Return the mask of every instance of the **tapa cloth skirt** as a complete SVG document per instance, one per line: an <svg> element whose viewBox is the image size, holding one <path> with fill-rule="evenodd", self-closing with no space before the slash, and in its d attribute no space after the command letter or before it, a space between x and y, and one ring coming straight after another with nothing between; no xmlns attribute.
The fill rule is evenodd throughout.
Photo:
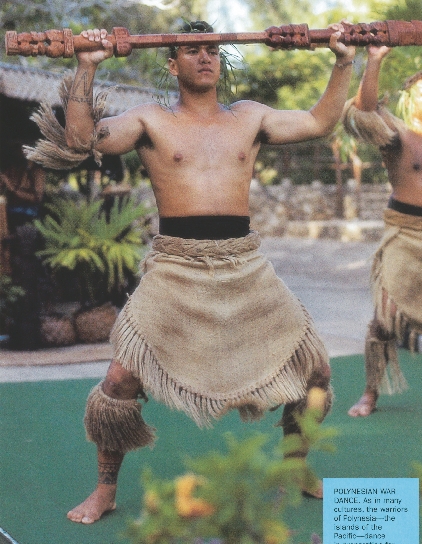
<svg viewBox="0 0 422 544"><path fill-rule="evenodd" d="M311 376L328 365L328 355L305 308L277 276L271 263L259 250L261 240L257 232L251 232L247 237L224 240L195 240L159 235L154 238L152 248L143 263L143 277L118 317L111 338L115 348L115 357L124 367L140 379L145 392L172 408L184 411L200 426L209 425L213 418L218 418L231 409L238 409L243 419L258 419L268 408L305 399Z"/></svg>

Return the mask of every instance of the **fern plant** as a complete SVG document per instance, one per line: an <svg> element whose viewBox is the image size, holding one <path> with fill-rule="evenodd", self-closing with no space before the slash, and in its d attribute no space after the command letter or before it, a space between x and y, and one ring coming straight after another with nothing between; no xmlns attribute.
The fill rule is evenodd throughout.
<svg viewBox="0 0 422 544"><path fill-rule="evenodd" d="M137 220L152 211L142 204L138 204L129 197L120 203L116 200L107 214L102 210L102 201L88 202L84 200L77 202L69 200L58 200L46 205L48 213L42 221L36 220L35 225L44 238L45 246L38 254L55 275L63 270L71 270L74 274L78 285L80 306L95 306L110 300L111 293L121 291L125 286L129 274L136 275L144 250L142 238L142 228Z"/></svg>

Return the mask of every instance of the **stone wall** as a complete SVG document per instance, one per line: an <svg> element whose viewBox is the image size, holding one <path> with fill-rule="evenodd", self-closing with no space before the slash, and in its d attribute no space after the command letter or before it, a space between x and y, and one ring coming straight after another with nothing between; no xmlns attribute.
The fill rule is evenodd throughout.
<svg viewBox="0 0 422 544"><path fill-rule="evenodd" d="M328 220L336 217L350 220L358 218L362 220L382 220L383 212L388 200L391 190L388 184L377 185L369 184L363 184L359 189L353 179L349 180L342 188L340 195L336 185L325 185L320 182L316 181L308 185L292 185L288 179L281 184L263 188L272 197L286 206L286 211L289 220Z"/></svg>
<svg viewBox="0 0 422 544"><path fill-rule="evenodd" d="M358 188L353 180L349 180L341 189L341 195L336 185L325 185L317 181L307 185L293 185L288 179L279 185L263 186L254 180L251 186L251 225L264 235L269 236L287 235L314 238L333 238L345 241L360 240L378 240L383 234L383 211L386 207L391 190L389 184L364 184Z"/></svg>

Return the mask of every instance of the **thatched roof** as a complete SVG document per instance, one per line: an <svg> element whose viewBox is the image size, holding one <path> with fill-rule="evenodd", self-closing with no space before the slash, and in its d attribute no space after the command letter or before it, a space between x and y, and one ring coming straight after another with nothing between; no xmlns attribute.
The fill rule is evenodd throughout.
<svg viewBox="0 0 422 544"><path fill-rule="evenodd" d="M57 73L39 69L26 67L20 65L3 63L0 62L0 93L8 97L32 103L48 102L54 107L60 105L58 89L64 73ZM127 85L117 85L113 83L96 81L96 85L110 89L105 115L116 115L134 106L151 101L154 95L163 94L154 89Z"/></svg>

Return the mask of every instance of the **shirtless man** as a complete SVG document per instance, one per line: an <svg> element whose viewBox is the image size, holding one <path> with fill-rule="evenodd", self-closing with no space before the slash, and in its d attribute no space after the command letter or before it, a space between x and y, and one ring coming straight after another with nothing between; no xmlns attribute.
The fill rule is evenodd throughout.
<svg viewBox="0 0 422 544"><path fill-rule="evenodd" d="M357 95L346 105L344 118L346 130L356 137L379 146L392 188L392 192L384 218L386 225L385 234L374 260L371 277L375 309L374 317L369 326L365 347L366 387L359 401L350 408L348 414L353 417L368 416L375 410L380 392L398 392L406 387L405 380L400 371L397 359L397 344L407 342L411 349L415 349L415 341L422 328L422 315L419 295L422 284L420 265L422 256L422 132L419 117L422 112L422 74L417 74L408 80L405 87L413 89L415 111L407 124L391 114L378 101L378 82L382 61L390 51L388 47L367 46L368 60ZM388 376L387 370L391 373L392 384Z"/></svg>
<svg viewBox="0 0 422 544"><path fill-rule="evenodd" d="M103 119L94 127L92 112L92 86L97 65L112 55L112 44L106 40L106 30L85 31L87 39L101 42L103 50L78 54L79 63L68 103L66 126L67 142L72 149L90 148L95 128L97 152L122 155L135 148L148 172L156 198L160 220L160 234L154 239L152 256L146 260L146 272L115 326L116 352L105 379L89 396L85 418L88 437L97 444L99 479L95 491L82 503L67 514L70 520L87 524L95 522L106 512L114 509L118 472L126 450L152 443L153 431L140 417L140 408L135 399L146 391L170 406L183 410L201 425L235 407L245 419L255 419L272 406L285 404L282 422L284 433L299 432L291 408L309 406L326 413L329 404L330 372L327 355L304 309L276 276L271 266L257 251L257 234L249 231L249 192L254 162L262 142L277 145L328 136L339 119L347 96L355 49L337 42L343 31L343 24L335 24L329 46L336 56L330 83L318 103L308 111L280 111L252 101L239 101L226 108L217 101L217 85L220 75L220 53L216 45L195 45L175 47L168 61L169 73L178 79L179 99L171 108L154 103L138 106L116 117ZM106 426L97 413L115 409L118 423L106 439L98 429ZM120 443L116 443L125 402L132 419L137 419ZM299 336L280 342L287 320L292 328L297 327ZM136 425L141 429L140 436L127 445L125 440L138 432ZM278 306L277 296L288 298L283 307ZM312 492L320 497L322 492L320 488Z"/></svg>

